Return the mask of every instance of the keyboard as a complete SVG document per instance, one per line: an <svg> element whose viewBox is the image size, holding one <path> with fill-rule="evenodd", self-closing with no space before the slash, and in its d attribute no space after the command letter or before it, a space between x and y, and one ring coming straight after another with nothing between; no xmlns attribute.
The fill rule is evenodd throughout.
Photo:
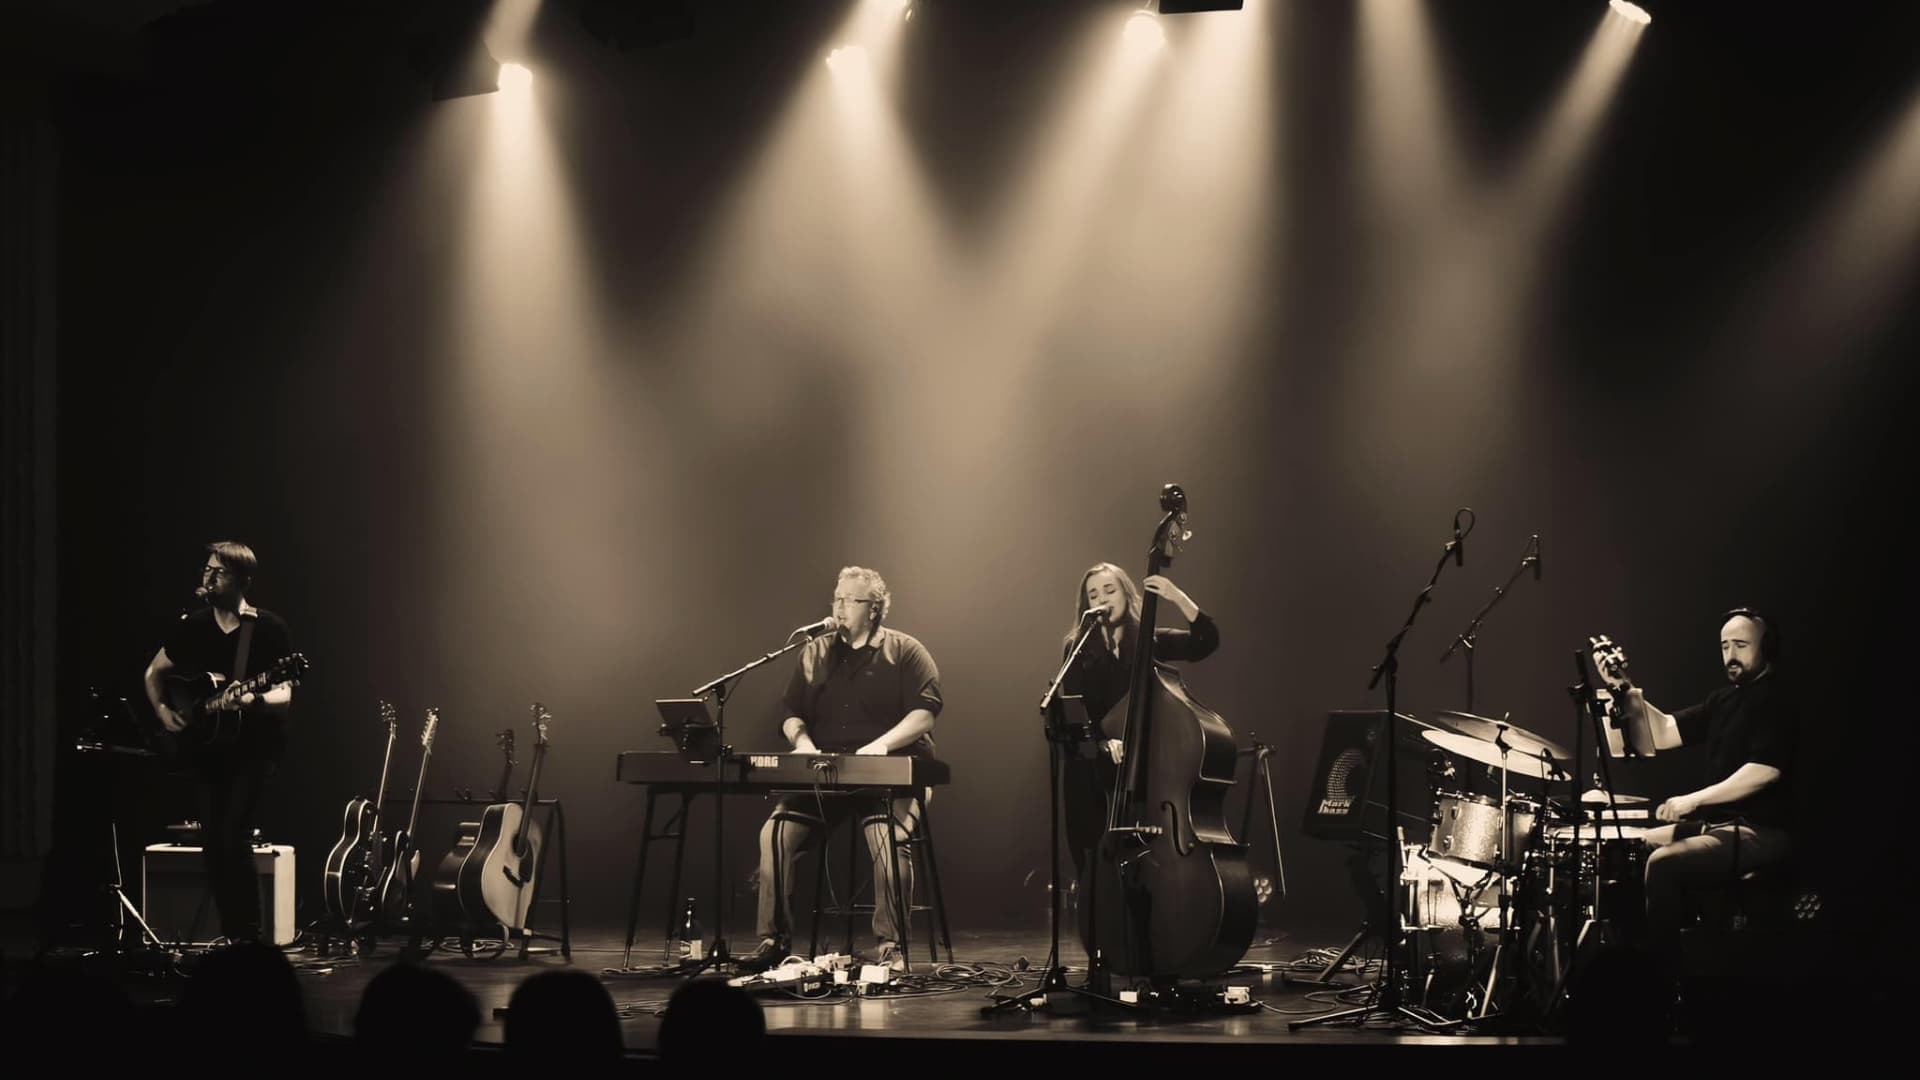
<svg viewBox="0 0 1920 1080"><path fill-rule="evenodd" d="M926 757L837 754L740 754L731 755L725 763L724 781L728 790L759 792L782 790L848 790L868 788L907 788L941 786L950 782L950 769L944 762ZM675 751L627 751L619 754L616 775L620 782L693 788L713 788L719 783L713 762L694 763Z"/></svg>

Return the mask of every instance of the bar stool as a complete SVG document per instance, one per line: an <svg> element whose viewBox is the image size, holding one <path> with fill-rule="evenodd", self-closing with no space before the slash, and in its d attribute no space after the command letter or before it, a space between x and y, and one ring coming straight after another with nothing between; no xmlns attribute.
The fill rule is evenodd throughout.
<svg viewBox="0 0 1920 1080"><path fill-rule="evenodd" d="M924 789L914 791L912 814L918 825L911 834L902 837L897 825L888 832L894 848L891 854L902 866L911 865L916 888L924 874L930 888L929 903L915 903L912 895L907 895L899 945L902 959L911 967L910 924L914 913L925 914L930 961L938 964L940 947L945 946L948 963L953 962L951 938L937 864L936 847ZM814 912L810 932L809 955L819 955L820 919L822 915L845 917L845 952L852 953L856 916L874 914L875 902L856 903L860 856L866 852L865 824L868 814L850 814L845 816L848 894L845 900L827 908L820 905L821 890L826 880L831 834L823 834L816 854ZM891 811L891 799L873 792L847 793L828 797L856 797L868 800L877 799ZM871 893L874 885L870 869L864 886Z"/></svg>

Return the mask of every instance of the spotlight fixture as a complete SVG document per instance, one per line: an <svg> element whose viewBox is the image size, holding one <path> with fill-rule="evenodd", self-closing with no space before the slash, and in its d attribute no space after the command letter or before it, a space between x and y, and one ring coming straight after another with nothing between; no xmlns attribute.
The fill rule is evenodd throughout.
<svg viewBox="0 0 1920 1080"><path fill-rule="evenodd" d="M1243 8L1244 0L1159 0L1158 7L1159 13L1164 15L1219 11L1237 11Z"/></svg>
<svg viewBox="0 0 1920 1080"><path fill-rule="evenodd" d="M1641 6L1628 0L1609 0L1610 8L1617 14L1630 21L1643 26L1651 24L1652 16Z"/></svg>
<svg viewBox="0 0 1920 1080"><path fill-rule="evenodd" d="M1153 11L1143 8L1134 12L1130 17L1124 29L1124 38L1130 46L1144 51L1156 49L1163 45L1165 40L1165 32Z"/></svg>
<svg viewBox="0 0 1920 1080"><path fill-rule="evenodd" d="M532 86L532 77L531 70L521 64L509 62L500 65L498 83L502 93L513 94L523 93Z"/></svg>

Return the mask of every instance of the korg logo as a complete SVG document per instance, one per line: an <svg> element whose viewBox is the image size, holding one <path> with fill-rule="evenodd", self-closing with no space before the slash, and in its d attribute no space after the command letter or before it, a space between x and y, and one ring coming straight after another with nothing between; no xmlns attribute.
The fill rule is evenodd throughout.
<svg viewBox="0 0 1920 1080"><path fill-rule="evenodd" d="M1321 801L1318 812L1321 815L1344 815L1349 813L1353 810L1354 800L1350 797L1328 796Z"/></svg>

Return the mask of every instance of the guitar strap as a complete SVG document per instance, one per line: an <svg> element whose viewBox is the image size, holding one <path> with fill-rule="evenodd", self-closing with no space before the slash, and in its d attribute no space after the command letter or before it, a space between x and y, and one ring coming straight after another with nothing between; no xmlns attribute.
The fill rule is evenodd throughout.
<svg viewBox="0 0 1920 1080"><path fill-rule="evenodd" d="M231 674L234 682L242 681L246 676L254 630L257 622L257 617L244 617L240 628L234 668Z"/></svg>

